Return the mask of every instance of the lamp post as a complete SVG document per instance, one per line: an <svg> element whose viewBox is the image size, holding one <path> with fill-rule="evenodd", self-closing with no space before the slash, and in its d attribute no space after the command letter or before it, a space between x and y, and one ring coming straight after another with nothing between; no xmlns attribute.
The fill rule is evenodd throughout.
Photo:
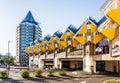
<svg viewBox="0 0 120 83"><path fill-rule="evenodd" d="M26 53L28 57L28 69L29 71L30 61L30 56L29 52L28 53ZM28 49L28 52L30 49L30 47L26 48Z"/></svg>
<svg viewBox="0 0 120 83"><path fill-rule="evenodd" d="M9 68L10 70L9 63L10 57L9 53L10 55L9 51L10 41L8 41L8 61L7 66L8 64L7 69L9 75Z"/></svg>
<svg viewBox="0 0 120 83"><path fill-rule="evenodd" d="M41 45L38 45L39 52L38 57L38 68L40 67L39 64L40 66L40 61L41 49Z"/></svg>

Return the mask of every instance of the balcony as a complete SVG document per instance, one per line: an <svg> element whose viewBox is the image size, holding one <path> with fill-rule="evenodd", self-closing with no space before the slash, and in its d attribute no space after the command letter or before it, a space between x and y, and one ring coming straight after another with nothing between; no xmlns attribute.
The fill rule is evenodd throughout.
<svg viewBox="0 0 120 83"><path fill-rule="evenodd" d="M40 59L45 59L45 54L44 54L40 56Z"/></svg>
<svg viewBox="0 0 120 83"><path fill-rule="evenodd" d="M83 58L83 50L79 49L81 50L71 51L73 52L69 52L68 51L67 58Z"/></svg>
<svg viewBox="0 0 120 83"><path fill-rule="evenodd" d="M105 2L100 8L101 11L105 10L107 7L113 0L106 0Z"/></svg>
<svg viewBox="0 0 120 83"><path fill-rule="evenodd" d="M110 54L98 54L94 56L93 55L93 60L97 61L106 60L111 60Z"/></svg>
<svg viewBox="0 0 120 83"><path fill-rule="evenodd" d="M96 52L95 55L108 54L109 54L109 46L107 45L103 45L105 46L101 46L96 48Z"/></svg>
<svg viewBox="0 0 120 83"><path fill-rule="evenodd" d="M54 53L51 53L47 55L46 58L47 59L54 59Z"/></svg>
<svg viewBox="0 0 120 83"><path fill-rule="evenodd" d="M66 52L65 51L58 53L56 56L56 57L61 58L66 58Z"/></svg>

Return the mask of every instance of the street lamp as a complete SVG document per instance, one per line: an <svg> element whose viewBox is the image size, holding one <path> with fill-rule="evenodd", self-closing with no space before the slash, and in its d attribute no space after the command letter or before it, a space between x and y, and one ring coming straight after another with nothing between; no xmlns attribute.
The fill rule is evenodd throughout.
<svg viewBox="0 0 120 83"><path fill-rule="evenodd" d="M10 70L9 64L10 57L9 53L10 55L9 50L9 45L10 47L9 43L10 45L10 41L8 41L8 61L7 66L8 64L7 68L8 72L9 75L9 68Z"/></svg>
<svg viewBox="0 0 120 83"><path fill-rule="evenodd" d="M30 64L31 66L30 61L30 54L29 56L30 52L29 54L30 46L29 46L27 47L28 51L26 54L28 57L28 63L27 61L28 65L28 71L29 69Z"/></svg>
<svg viewBox="0 0 120 83"><path fill-rule="evenodd" d="M38 69L40 64L40 60L41 50L41 45L39 43L38 47L39 51L38 58Z"/></svg>
<svg viewBox="0 0 120 83"><path fill-rule="evenodd" d="M35 59L34 61L35 57L35 45L33 43L32 47L33 55L33 68L35 68Z"/></svg>

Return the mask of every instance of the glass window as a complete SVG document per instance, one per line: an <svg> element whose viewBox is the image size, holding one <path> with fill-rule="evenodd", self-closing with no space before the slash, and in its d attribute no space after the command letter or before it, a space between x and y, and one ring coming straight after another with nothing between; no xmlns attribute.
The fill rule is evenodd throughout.
<svg viewBox="0 0 120 83"><path fill-rule="evenodd" d="M96 54L102 54L109 53L109 42L107 38L105 38L99 42L96 46Z"/></svg>

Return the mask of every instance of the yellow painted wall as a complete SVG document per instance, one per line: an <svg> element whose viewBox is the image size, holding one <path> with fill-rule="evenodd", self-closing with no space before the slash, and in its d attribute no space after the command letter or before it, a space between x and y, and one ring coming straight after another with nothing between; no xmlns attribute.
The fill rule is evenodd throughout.
<svg viewBox="0 0 120 83"><path fill-rule="evenodd" d="M34 46L31 45L29 49L30 54L34 54L34 49L33 51Z"/></svg>
<svg viewBox="0 0 120 83"><path fill-rule="evenodd" d="M77 47L79 43L79 42L74 39L72 41L72 45L73 47Z"/></svg>
<svg viewBox="0 0 120 83"><path fill-rule="evenodd" d="M87 24L86 23L78 30L77 34L80 34L87 33ZM91 32L97 32L97 28L92 22L91 27Z"/></svg>
<svg viewBox="0 0 120 83"><path fill-rule="evenodd" d="M38 54L39 54L39 44L38 43L34 45L35 53Z"/></svg>
<svg viewBox="0 0 120 83"><path fill-rule="evenodd" d="M86 42L86 38L85 34L87 33L87 23L86 25L87 22L84 24L83 25L78 31L75 37L75 40L81 44L83 44L83 46ZM96 44L103 38L103 35L94 35L93 38L93 43ZM91 26L90 24L91 28L91 32L93 32L91 33L98 32L97 27L96 25L91 22ZM81 34L84 36L76 36L80 34ZM92 36L92 35L91 34L91 36Z"/></svg>
<svg viewBox="0 0 120 83"><path fill-rule="evenodd" d="M65 31L61 37L60 39L67 39L67 32ZM71 39L74 35L74 33L70 31L70 37Z"/></svg>
<svg viewBox="0 0 120 83"><path fill-rule="evenodd" d="M118 8L116 9L110 10L107 14L107 16L111 18L113 20L118 24L120 25L120 8Z"/></svg>
<svg viewBox="0 0 120 83"><path fill-rule="evenodd" d="M85 23L79 30L77 34L80 34L87 33L87 25Z"/></svg>
<svg viewBox="0 0 120 83"><path fill-rule="evenodd" d="M91 32L98 32L97 27L93 24L91 24Z"/></svg>
<svg viewBox="0 0 120 83"><path fill-rule="evenodd" d="M83 36L79 36L81 37L77 37L75 38L77 42L78 41L80 44L84 45L86 42L86 38Z"/></svg>
<svg viewBox="0 0 120 83"><path fill-rule="evenodd" d="M67 41L66 43L67 35L67 31L66 33L67 29L63 34L60 39L64 39L64 41L59 41L60 45L65 48L67 47ZM70 31L70 38L73 38L74 34L74 33Z"/></svg>
<svg viewBox="0 0 120 83"><path fill-rule="evenodd" d="M49 46L49 49L50 51L54 50L55 46L54 48L54 37L51 37L48 43L52 43L47 45ZM56 41L57 43L59 39L57 36L56 37L55 35Z"/></svg>
<svg viewBox="0 0 120 83"><path fill-rule="evenodd" d="M26 47L25 50L26 53L29 54L29 47Z"/></svg>
<svg viewBox="0 0 120 83"><path fill-rule="evenodd" d="M101 32L102 34L110 40L112 40L115 36L116 28L112 27L114 28L111 27L107 29L103 29Z"/></svg>
<svg viewBox="0 0 120 83"><path fill-rule="evenodd" d="M93 38L93 43L96 44L104 38L104 36L100 34L98 35L94 35Z"/></svg>
<svg viewBox="0 0 120 83"><path fill-rule="evenodd" d="M41 44L41 48L42 52L43 52L47 51L45 49L45 41L42 41Z"/></svg>

